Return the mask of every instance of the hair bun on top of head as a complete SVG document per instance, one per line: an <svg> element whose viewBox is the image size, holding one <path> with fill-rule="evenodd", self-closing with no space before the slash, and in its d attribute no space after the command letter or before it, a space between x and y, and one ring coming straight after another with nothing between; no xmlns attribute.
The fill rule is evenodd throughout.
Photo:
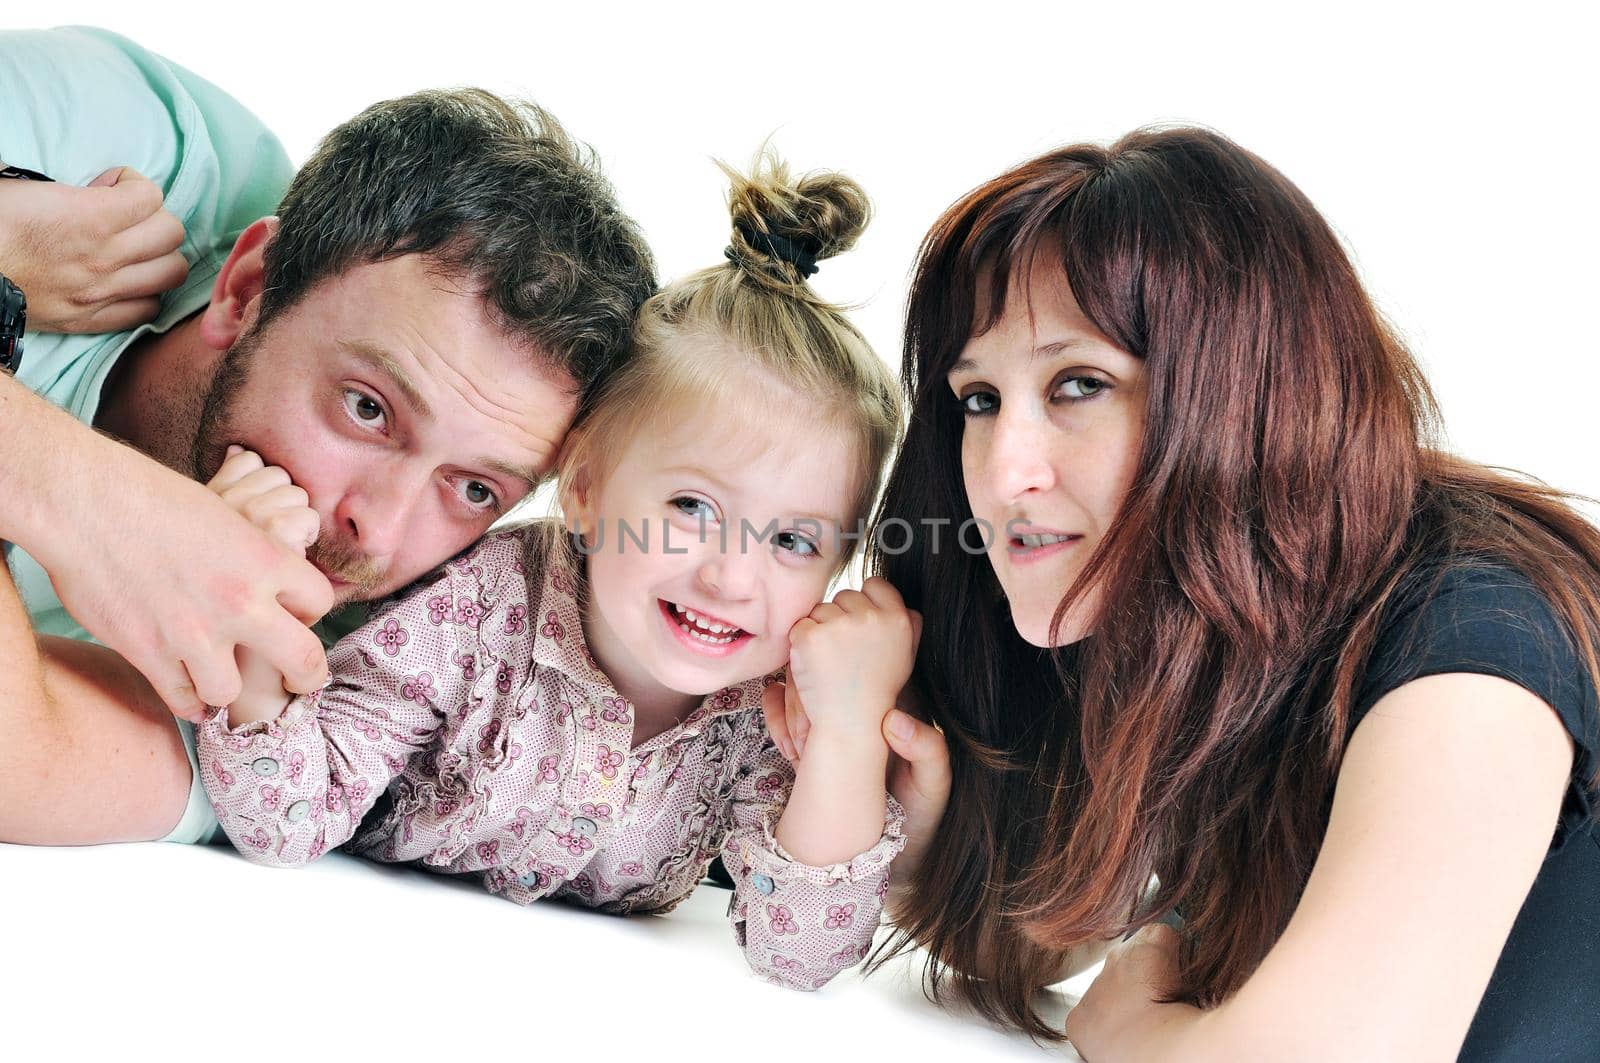
<svg viewBox="0 0 1600 1063"><path fill-rule="evenodd" d="M871 204L862 188L853 180L837 172L821 171L792 178L786 163L769 147L758 151L747 175L718 162L730 181L729 207L734 229L724 257L760 282L789 287L803 283L818 270L817 263L851 248L871 218Z"/></svg>

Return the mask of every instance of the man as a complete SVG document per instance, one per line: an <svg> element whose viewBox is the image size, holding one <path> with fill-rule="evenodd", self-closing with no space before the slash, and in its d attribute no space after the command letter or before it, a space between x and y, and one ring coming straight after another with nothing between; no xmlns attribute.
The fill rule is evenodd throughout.
<svg viewBox="0 0 1600 1063"><path fill-rule="evenodd" d="M16 378L0 374L0 529L17 581L0 569L0 841L66 844L142 839L207 840L216 828L194 767L189 721L238 693L237 645L267 657L299 692L326 679L321 642L305 627L335 603L375 598L400 588L471 543L546 474L584 397L625 348L633 314L654 287L649 251L590 160L546 113L477 91L425 93L376 105L332 132L294 179L280 145L251 115L209 83L124 39L98 30L0 34L0 100L7 101L0 164L83 184L118 160L154 181L185 231L186 282L162 298L152 323L106 335L28 335ZM286 471L321 519L320 533L304 559L276 544L202 486L235 443ZM81 301L88 321L140 317L140 289L176 276L157 213L109 237L140 282ZM40 182L0 180L0 205L37 204ZM54 195L115 193L111 188L54 189Z"/></svg>

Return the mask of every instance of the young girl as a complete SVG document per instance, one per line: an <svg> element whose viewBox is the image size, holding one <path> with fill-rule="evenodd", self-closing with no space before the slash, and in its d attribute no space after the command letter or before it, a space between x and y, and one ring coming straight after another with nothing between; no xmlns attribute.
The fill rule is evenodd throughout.
<svg viewBox="0 0 1600 1063"><path fill-rule="evenodd" d="M747 179L731 172L733 235L724 264L694 274L653 297L640 315L635 358L609 380L567 445L558 486L570 535L551 520L492 535L377 612L329 653L332 680L321 692L291 700L251 663L250 694L206 720L198 739L202 774L225 832L246 857L273 865L300 865L343 843L364 856L480 875L486 888L521 903L554 896L616 913L668 911L690 893L719 852L737 881L730 919L751 965L776 983L815 989L869 949L903 816L884 790L883 716L912 668L915 620L882 581L817 604L850 557L845 536L869 508L899 424L895 381L856 330L805 283L817 262L852 245L870 209L858 185L834 173L794 179L768 154ZM280 472L244 452L231 457L213 484L228 499L299 547L314 531ZM775 747L762 721L763 687L787 664L813 724L797 771Z"/></svg>

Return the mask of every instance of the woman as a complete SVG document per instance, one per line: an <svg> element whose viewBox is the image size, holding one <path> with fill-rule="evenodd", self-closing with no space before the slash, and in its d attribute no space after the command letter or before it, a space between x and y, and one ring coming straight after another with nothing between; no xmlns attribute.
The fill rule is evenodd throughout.
<svg viewBox="0 0 1600 1063"><path fill-rule="evenodd" d="M1085 1059L1600 1059L1600 853L1589 812L1599 771L1600 536L1556 492L1434 450L1436 405L1414 361L1378 315L1332 231L1295 186L1255 156L1209 131L1178 129L1054 151L995 179L953 206L925 239L910 299L904 370L913 418L879 515L921 529L907 551L885 537L875 565L926 618L916 676L950 745L950 796L941 822L942 760L895 714L913 845L897 908L903 933L930 949L932 983L1040 1036L1056 1036L1029 1007L1029 994L1101 943L1146 928L1112 954L1065 1029Z"/></svg>

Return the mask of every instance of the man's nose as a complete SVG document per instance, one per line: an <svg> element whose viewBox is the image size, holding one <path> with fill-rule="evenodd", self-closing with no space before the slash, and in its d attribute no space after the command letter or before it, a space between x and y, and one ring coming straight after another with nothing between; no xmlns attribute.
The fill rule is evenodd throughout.
<svg viewBox="0 0 1600 1063"><path fill-rule="evenodd" d="M345 493L335 514L338 526L366 555L376 558L391 557L398 551L412 527L421 500L431 481L431 476L397 467L373 470L353 481Z"/></svg>

